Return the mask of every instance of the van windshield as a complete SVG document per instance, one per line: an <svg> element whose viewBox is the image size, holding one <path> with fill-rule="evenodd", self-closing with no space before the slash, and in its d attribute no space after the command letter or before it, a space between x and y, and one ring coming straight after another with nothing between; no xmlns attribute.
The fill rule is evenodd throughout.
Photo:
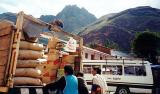
<svg viewBox="0 0 160 94"><path fill-rule="evenodd" d="M153 66L152 67L152 71L154 84L156 87L160 87L160 65L155 65Z"/></svg>

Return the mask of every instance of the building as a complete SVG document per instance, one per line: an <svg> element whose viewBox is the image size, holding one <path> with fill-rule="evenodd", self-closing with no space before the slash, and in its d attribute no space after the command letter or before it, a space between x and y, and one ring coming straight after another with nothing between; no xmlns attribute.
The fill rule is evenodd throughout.
<svg viewBox="0 0 160 94"><path fill-rule="evenodd" d="M99 45L95 45L94 49L98 50L99 51L109 54L111 54L111 50L113 49Z"/></svg>
<svg viewBox="0 0 160 94"><path fill-rule="evenodd" d="M83 45L83 50L82 55L83 53L82 58L84 61L85 59L88 60L104 60L110 57L112 57L108 54L97 50L84 46Z"/></svg>

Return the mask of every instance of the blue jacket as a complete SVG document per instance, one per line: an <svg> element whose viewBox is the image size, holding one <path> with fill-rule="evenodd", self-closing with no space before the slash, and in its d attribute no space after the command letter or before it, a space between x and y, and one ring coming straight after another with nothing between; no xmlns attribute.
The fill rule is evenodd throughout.
<svg viewBox="0 0 160 94"><path fill-rule="evenodd" d="M68 75L66 76L65 77L66 85L63 91L64 94L78 94L78 82L77 78L73 75Z"/></svg>

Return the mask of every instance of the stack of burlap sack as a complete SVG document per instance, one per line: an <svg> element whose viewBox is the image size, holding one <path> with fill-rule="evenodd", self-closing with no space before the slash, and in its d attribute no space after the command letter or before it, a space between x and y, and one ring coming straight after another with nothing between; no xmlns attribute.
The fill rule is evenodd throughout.
<svg viewBox="0 0 160 94"><path fill-rule="evenodd" d="M20 44L19 50L19 54L17 62L17 68L15 73L14 84L15 85L42 85L41 76L41 70L36 67L43 63L43 62L38 60L38 59L43 58L44 53L43 49L44 51L44 46L42 44L34 43L26 41L21 41Z"/></svg>
<svg viewBox="0 0 160 94"><path fill-rule="evenodd" d="M47 67L49 72L49 76L51 77L46 78L45 76L44 78L44 82L48 83L49 82L53 81L59 78L64 75L64 70L63 70L65 65L72 65L74 68L74 63L75 55L69 55L69 53L63 51L59 52L61 51L57 49L57 45L58 47L57 43L61 42L58 38L54 37L50 39L49 42L48 46L49 50L47 61L48 61L48 67Z"/></svg>

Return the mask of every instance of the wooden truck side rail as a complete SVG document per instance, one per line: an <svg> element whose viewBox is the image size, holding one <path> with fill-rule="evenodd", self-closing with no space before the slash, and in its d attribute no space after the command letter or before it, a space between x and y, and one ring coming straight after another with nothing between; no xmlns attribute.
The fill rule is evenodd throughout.
<svg viewBox="0 0 160 94"><path fill-rule="evenodd" d="M20 12L18 15L16 25L16 27L13 26L11 32L10 30L11 34L10 41L9 47L10 46L8 50L9 50L7 57L7 63L5 65L4 76L3 81L3 85L0 86L0 92L7 92L9 88L13 87L13 79L15 72L18 55L19 49L19 44L21 36L22 27L23 19L23 15L22 17L23 12ZM2 45L3 47L3 44Z"/></svg>

